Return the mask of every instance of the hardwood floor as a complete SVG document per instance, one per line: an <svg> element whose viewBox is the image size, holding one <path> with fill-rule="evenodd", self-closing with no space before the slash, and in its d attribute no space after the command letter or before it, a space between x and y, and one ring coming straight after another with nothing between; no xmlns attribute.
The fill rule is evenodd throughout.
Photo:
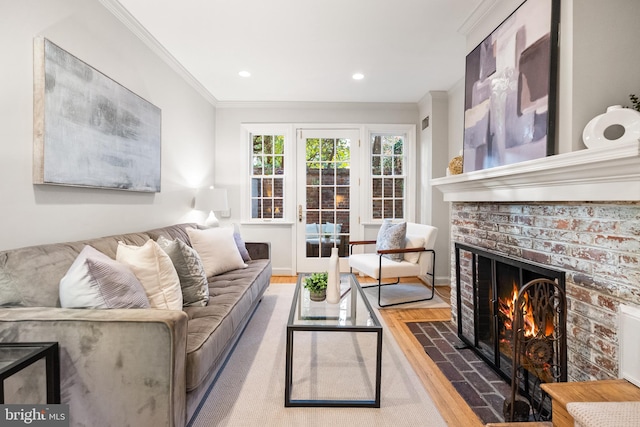
<svg viewBox="0 0 640 427"><path fill-rule="evenodd" d="M404 353L443 417L449 426L480 427L484 425L433 362L426 354L423 348L406 325L407 322L444 321L450 319L450 308L422 309L415 309L389 308L380 311L381 315L395 339ZM274 276L270 283L295 283L296 276ZM446 286L437 286L436 290L439 296L448 303L450 296L450 288ZM360 283L372 283L374 279L358 277Z"/></svg>

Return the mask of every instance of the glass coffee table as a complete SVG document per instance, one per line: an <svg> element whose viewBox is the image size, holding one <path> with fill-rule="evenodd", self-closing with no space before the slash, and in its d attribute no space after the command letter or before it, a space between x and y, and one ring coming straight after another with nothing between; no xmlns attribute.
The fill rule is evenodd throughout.
<svg viewBox="0 0 640 427"><path fill-rule="evenodd" d="M298 277L287 325L285 385L285 407L380 407L380 389L382 346L382 327L354 274L341 274L341 298L338 304L311 301L308 290L304 288L304 278L311 274L301 273Z"/></svg>
<svg viewBox="0 0 640 427"><path fill-rule="evenodd" d="M0 404L4 404L4 382L6 379L41 359L45 359L46 381L46 393L47 403L54 404L59 404L61 400L60 389L60 374L58 342L42 342L40 343L0 343Z"/></svg>

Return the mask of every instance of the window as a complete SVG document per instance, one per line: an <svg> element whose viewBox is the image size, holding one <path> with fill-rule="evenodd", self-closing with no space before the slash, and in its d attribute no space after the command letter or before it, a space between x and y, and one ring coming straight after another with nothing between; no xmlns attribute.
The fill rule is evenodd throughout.
<svg viewBox="0 0 640 427"><path fill-rule="evenodd" d="M371 164L372 186L372 219L386 219L405 218L405 187L406 177L404 167L404 137L387 135L372 135L371 142Z"/></svg>
<svg viewBox="0 0 640 427"><path fill-rule="evenodd" d="M252 165L251 180L251 219L284 219L284 186L285 164L285 135L271 134L251 134L251 144L252 148L251 161Z"/></svg>
<svg viewBox="0 0 640 427"><path fill-rule="evenodd" d="M367 191L370 197L368 203L369 217L371 221L376 222L386 219L397 219L412 220L415 201L411 196L414 192L415 184L414 167L408 159L415 159L415 127L411 125L377 125L368 127L368 148L367 146L369 169L368 186Z"/></svg>

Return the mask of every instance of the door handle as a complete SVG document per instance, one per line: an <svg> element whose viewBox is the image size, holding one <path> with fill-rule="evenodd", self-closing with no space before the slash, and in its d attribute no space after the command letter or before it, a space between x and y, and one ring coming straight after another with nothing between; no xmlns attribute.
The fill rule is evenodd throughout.
<svg viewBox="0 0 640 427"><path fill-rule="evenodd" d="M298 214L299 218L299 222L302 222L303 218L303 210L302 205L299 205Z"/></svg>

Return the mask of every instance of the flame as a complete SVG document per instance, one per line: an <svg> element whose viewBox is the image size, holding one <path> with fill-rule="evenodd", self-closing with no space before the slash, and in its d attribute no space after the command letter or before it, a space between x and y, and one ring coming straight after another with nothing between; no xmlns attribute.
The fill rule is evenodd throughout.
<svg viewBox="0 0 640 427"><path fill-rule="evenodd" d="M499 311L504 315L504 327L508 330L512 330L515 308L517 302L519 290L516 283L514 281L511 296L504 299L499 299ZM532 307L527 294L525 293L523 311L524 321L522 325L525 337L532 337L537 336L540 331L540 327L536 323L532 313ZM544 334L549 337L553 332L553 323L546 321Z"/></svg>

